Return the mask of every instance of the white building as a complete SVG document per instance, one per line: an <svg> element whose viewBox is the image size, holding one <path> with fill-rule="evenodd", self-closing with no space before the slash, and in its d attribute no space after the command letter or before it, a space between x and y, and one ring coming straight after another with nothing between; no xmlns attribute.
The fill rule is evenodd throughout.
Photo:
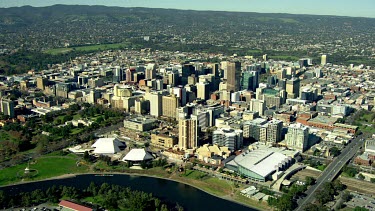
<svg viewBox="0 0 375 211"><path fill-rule="evenodd" d="M224 128L222 128L213 132L213 136L212 138L213 144L217 144L219 146L225 146L229 148L229 149L233 151L239 149L243 146L243 131L241 130L236 130Z"/></svg>
<svg viewBox="0 0 375 211"><path fill-rule="evenodd" d="M92 146L93 149L94 147L94 154L99 155L113 155L121 151L127 146L122 142L120 141L116 138L99 138Z"/></svg>
<svg viewBox="0 0 375 211"><path fill-rule="evenodd" d="M288 129L288 133L286 134L285 141L288 147L291 148L298 150L303 152L304 151L308 149L309 145L308 139L309 133L309 128L301 124L291 124Z"/></svg>

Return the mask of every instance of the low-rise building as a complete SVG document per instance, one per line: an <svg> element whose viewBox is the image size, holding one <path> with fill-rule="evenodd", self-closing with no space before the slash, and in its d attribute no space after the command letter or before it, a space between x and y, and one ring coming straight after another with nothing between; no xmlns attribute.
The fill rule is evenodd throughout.
<svg viewBox="0 0 375 211"><path fill-rule="evenodd" d="M124 127L130 129L138 131L148 131L153 129L157 127L158 126L157 121L156 119L147 118L143 117L139 117L135 118L129 119L124 120Z"/></svg>
<svg viewBox="0 0 375 211"><path fill-rule="evenodd" d="M165 148L173 148L174 145L178 144L178 139L176 136L162 133L163 134L151 134L151 144L158 147Z"/></svg>

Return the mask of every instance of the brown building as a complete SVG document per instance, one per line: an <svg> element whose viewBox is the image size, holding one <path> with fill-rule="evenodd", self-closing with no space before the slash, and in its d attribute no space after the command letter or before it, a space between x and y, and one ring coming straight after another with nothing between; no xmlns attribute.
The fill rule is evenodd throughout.
<svg viewBox="0 0 375 211"><path fill-rule="evenodd" d="M178 144L178 140L176 136L164 134L152 134L151 137L151 144L158 147L165 148L173 148L174 145Z"/></svg>

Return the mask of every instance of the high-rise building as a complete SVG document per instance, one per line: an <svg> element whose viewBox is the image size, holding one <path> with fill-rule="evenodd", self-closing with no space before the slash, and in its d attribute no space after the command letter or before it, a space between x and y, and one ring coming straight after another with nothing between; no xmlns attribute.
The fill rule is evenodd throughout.
<svg viewBox="0 0 375 211"><path fill-rule="evenodd" d="M67 83L57 83L56 86L56 95L57 97L68 98L68 94L72 89L71 84Z"/></svg>
<svg viewBox="0 0 375 211"><path fill-rule="evenodd" d="M245 121L243 125L243 134L244 138L252 138L259 142L260 138L260 130L261 126L267 123L267 119L257 118L251 121Z"/></svg>
<svg viewBox="0 0 375 211"><path fill-rule="evenodd" d="M299 78L293 77L292 79L288 80L287 81L286 86L287 98L292 98L294 99L299 97L300 86L300 82Z"/></svg>
<svg viewBox="0 0 375 211"><path fill-rule="evenodd" d="M193 117L185 117L187 116L179 118L179 140L178 145L181 150L192 149L193 149L197 148L198 144L198 136L197 121L198 120Z"/></svg>
<svg viewBox="0 0 375 211"><path fill-rule="evenodd" d="M122 68L118 67L114 69L113 72L113 82L119 82L124 80L124 72Z"/></svg>
<svg viewBox="0 0 375 211"><path fill-rule="evenodd" d="M95 104L97 102L97 98L98 100L101 96L101 94L99 90L91 90L89 93L88 100L87 102L91 104Z"/></svg>
<svg viewBox="0 0 375 211"><path fill-rule="evenodd" d="M156 65L154 64L148 64L146 68L146 69L145 73L146 71L145 79L152 79L156 78Z"/></svg>
<svg viewBox="0 0 375 211"><path fill-rule="evenodd" d="M158 117L162 115L162 97L164 95L160 92L146 92L145 97L145 99L149 101L150 103L150 115L156 117Z"/></svg>
<svg viewBox="0 0 375 211"><path fill-rule="evenodd" d="M240 81L241 73L241 63L239 62L228 62L227 65L227 69L226 74L227 78L227 90L230 91L234 91L232 92L238 91L240 90L240 86L241 80Z"/></svg>
<svg viewBox="0 0 375 211"><path fill-rule="evenodd" d="M266 111L266 103L262 100L255 99L251 99L250 103L250 107L249 110L252 111L258 112L260 116L263 116L264 114L265 109Z"/></svg>
<svg viewBox="0 0 375 211"><path fill-rule="evenodd" d="M267 123L267 142L276 143L280 141L281 141L282 131L283 122L279 120L274 119Z"/></svg>
<svg viewBox="0 0 375 211"><path fill-rule="evenodd" d="M213 134L212 140L213 144L217 144L219 146L225 146L229 148L229 150L234 151L240 149L243 145L243 131L241 130L228 129L224 128L220 128L220 129L214 131Z"/></svg>
<svg viewBox="0 0 375 211"><path fill-rule="evenodd" d="M200 99L205 100L209 99L209 93L210 87L210 83L209 83L206 81L202 82L202 81L196 84L197 88L197 98Z"/></svg>
<svg viewBox="0 0 375 211"><path fill-rule="evenodd" d="M168 96L163 96L162 99L162 115L166 117L175 118L176 118L177 110L180 104L179 103L178 97L177 99L176 95L173 94Z"/></svg>
<svg viewBox="0 0 375 211"><path fill-rule="evenodd" d="M48 84L48 79L46 78L38 77L37 80L37 88L41 90L45 90L44 89Z"/></svg>
<svg viewBox="0 0 375 211"><path fill-rule="evenodd" d="M1 102L1 112L5 115L9 116L10 118L14 118L15 116L14 106L14 102L13 101L8 99L3 99L2 97Z"/></svg>
<svg viewBox="0 0 375 211"><path fill-rule="evenodd" d="M292 124L288 127L288 131L285 137L285 141L288 147L291 148L298 150L303 152L304 151L308 149L309 145L308 139L309 133L309 128L303 125L298 123L299 124Z"/></svg>
<svg viewBox="0 0 375 211"><path fill-rule="evenodd" d="M259 72L255 71L246 71L242 73L241 84L241 90L248 90L255 91L259 86Z"/></svg>
<svg viewBox="0 0 375 211"><path fill-rule="evenodd" d="M327 55L322 55L321 58L321 65L325 65L327 62Z"/></svg>
<svg viewBox="0 0 375 211"><path fill-rule="evenodd" d="M191 74L195 74L195 67L191 64L184 64L182 67L181 82L180 84L184 86L188 83L188 76L193 75Z"/></svg>
<svg viewBox="0 0 375 211"><path fill-rule="evenodd" d="M137 71L133 68L129 68L131 69L127 69L126 72L126 82L134 82L134 76L136 72Z"/></svg>

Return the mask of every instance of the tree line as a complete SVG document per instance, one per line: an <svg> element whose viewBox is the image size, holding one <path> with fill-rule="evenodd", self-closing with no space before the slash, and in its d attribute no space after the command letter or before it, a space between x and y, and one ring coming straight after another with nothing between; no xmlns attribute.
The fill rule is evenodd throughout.
<svg viewBox="0 0 375 211"><path fill-rule="evenodd" d="M31 192L21 192L11 196L0 190L0 208L27 207L33 206L48 202L51 203L59 203L60 199L64 198L80 204L86 204L89 202L93 202L92 208L97 209L126 210L142 211L143 210L161 210L159 211L175 210L182 211L184 208L177 204L169 203L154 196L150 193L129 189L131 188L117 185L111 185L107 183L100 184L100 186L92 182L86 189L80 189L68 186L52 186L45 190L37 189Z"/></svg>

